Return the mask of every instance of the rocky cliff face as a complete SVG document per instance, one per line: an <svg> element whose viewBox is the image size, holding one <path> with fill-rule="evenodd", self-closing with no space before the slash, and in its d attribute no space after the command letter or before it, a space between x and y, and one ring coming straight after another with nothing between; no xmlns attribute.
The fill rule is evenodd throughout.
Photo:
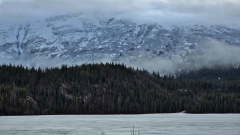
<svg viewBox="0 0 240 135"><path fill-rule="evenodd" d="M155 23L139 23L129 19L125 19L117 17L100 17L85 18L82 13L76 13L51 17L44 20L34 21L25 24L17 25L12 25L9 27L0 27L0 58L3 61L9 60L10 61L31 61L37 63L36 59L40 57L43 58L54 58L63 61L75 63L78 61L85 62L89 62L100 61L106 59L113 61L119 61L123 60L130 62L139 59L146 58L158 58L158 57L170 60L175 56L183 58L190 52L197 49L201 46L202 42L210 39L214 39L232 45L240 45L240 29L234 29L223 26L210 26L208 27L199 25L189 26L175 26L163 25Z"/></svg>

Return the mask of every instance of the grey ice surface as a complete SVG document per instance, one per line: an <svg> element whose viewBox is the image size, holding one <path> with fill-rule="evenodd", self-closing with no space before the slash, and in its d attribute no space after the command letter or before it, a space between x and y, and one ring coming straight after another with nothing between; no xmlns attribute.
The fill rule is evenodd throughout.
<svg viewBox="0 0 240 135"><path fill-rule="evenodd" d="M240 114L146 114L144 115L70 115L48 116L4 116L0 117L0 134L3 135L56 135L62 134L77 135L100 135L103 130L106 135L130 135L134 123L135 130L139 130L141 135L240 135Z"/></svg>

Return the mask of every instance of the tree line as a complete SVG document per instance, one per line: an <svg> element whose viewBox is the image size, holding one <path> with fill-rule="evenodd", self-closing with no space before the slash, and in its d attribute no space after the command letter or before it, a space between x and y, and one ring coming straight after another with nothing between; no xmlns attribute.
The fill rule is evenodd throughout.
<svg viewBox="0 0 240 135"><path fill-rule="evenodd" d="M155 113L174 113L184 111L188 113L240 113L240 69L236 68L229 68L204 69L196 71L179 73L177 77L171 76L160 76L157 72L150 73L145 70L135 69L131 67L127 67L123 64L108 63L104 64L87 64L71 66L64 65L57 67L42 69L29 68L17 65L0 65L0 115L34 115L57 114L132 114Z"/></svg>

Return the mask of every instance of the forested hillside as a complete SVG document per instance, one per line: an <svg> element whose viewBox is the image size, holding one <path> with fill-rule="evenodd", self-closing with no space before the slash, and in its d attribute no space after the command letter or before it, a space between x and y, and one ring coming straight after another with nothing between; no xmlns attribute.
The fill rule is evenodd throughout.
<svg viewBox="0 0 240 135"><path fill-rule="evenodd" d="M6 65L0 66L0 115L36 115L45 114L129 114L152 113L174 113L184 111L188 113L240 113L240 69L236 68L227 68L207 69L181 74L177 77L160 77L159 73L150 73L144 70L129 68L122 64L107 63L105 64L91 64L78 66L78 65L69 67L65 65L59 68L37 69L31 68L31 69L20 66Z"/></svg>

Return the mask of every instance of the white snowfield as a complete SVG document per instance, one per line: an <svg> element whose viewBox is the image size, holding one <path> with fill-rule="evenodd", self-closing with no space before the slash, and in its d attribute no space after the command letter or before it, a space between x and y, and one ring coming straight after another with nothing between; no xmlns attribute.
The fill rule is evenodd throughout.
<svg viewBox="0 0 240 135"><path fill-rule="evenodd" d="M185 114L181 113L179 114L157 114L135 115L70 115L48 116L6 116L0 117L0 133L4 135L10 135L14 134L23 135L31 135L35 134L42 135L57 135L61 134L74 135L100 135L101 131L105 132L105 135L130 135L133 125L135 130L140 132L141 135L208 135L240 135L240 129L239 127L240 123L240 114Z"/></svg>

